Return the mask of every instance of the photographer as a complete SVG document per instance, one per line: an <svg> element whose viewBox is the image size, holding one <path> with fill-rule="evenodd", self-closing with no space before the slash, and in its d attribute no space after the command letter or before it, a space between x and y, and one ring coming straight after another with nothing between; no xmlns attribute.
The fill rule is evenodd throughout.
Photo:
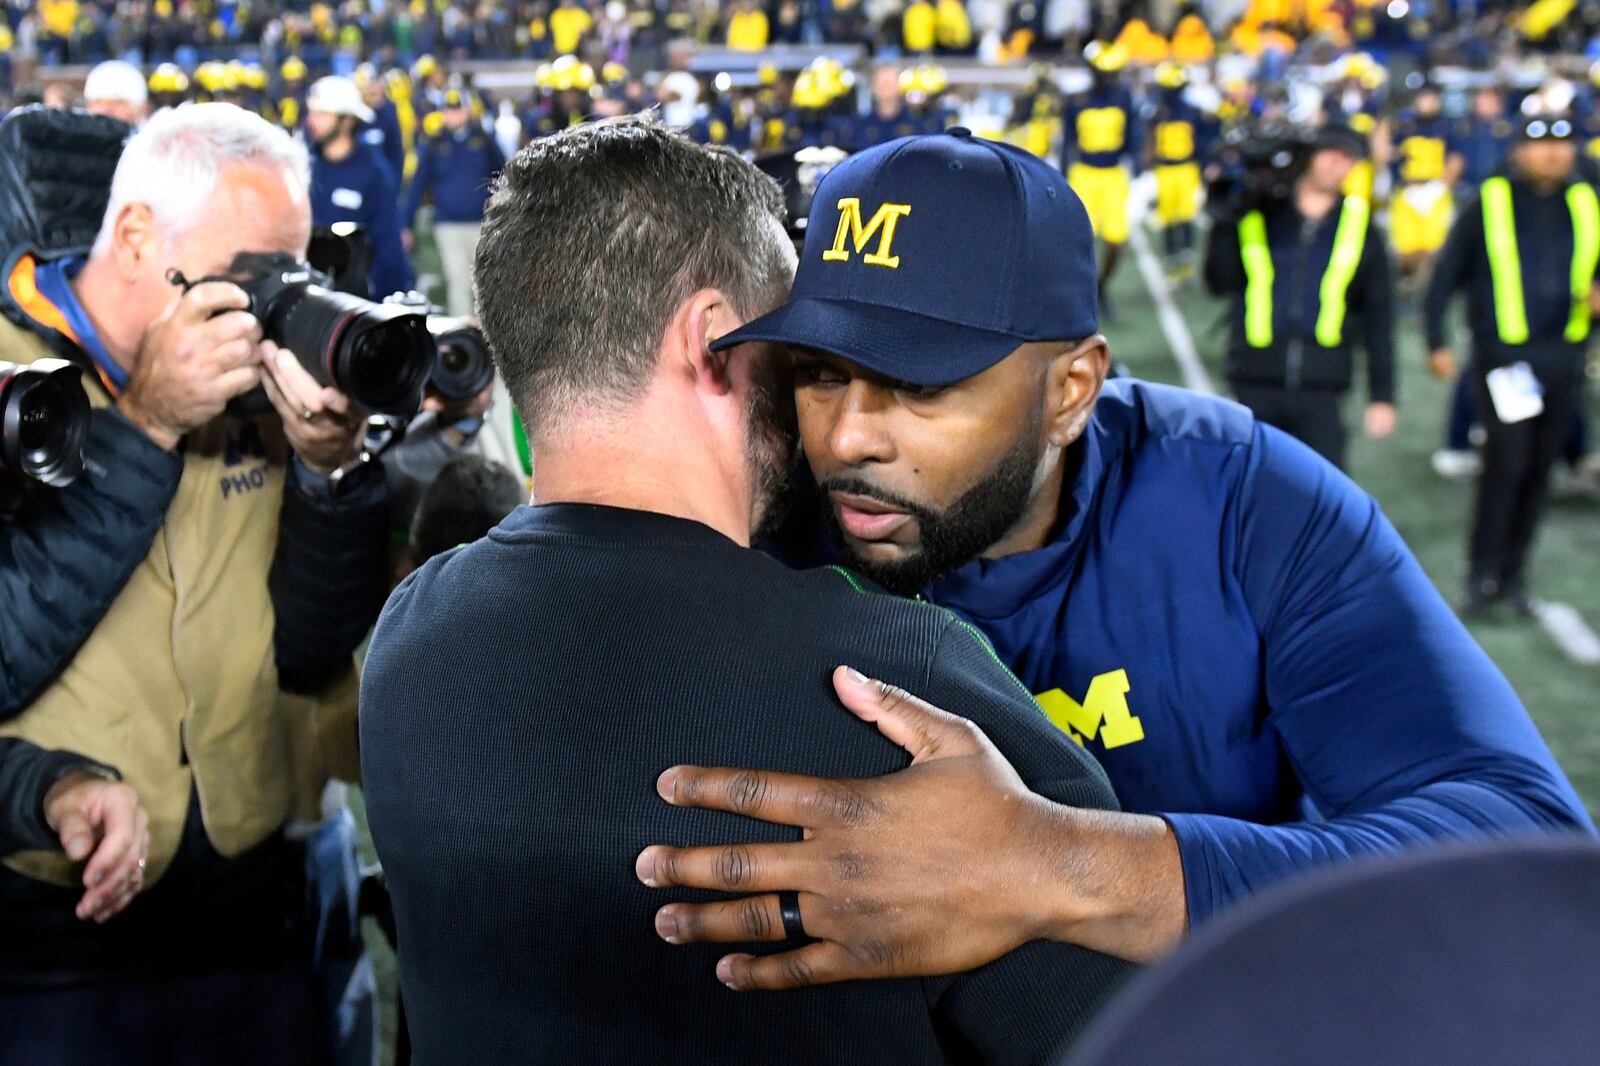
<svg viewBox="0 0 1600 1066"><path fill-rule="evenodd" d="M11 1061L61 1064L170 1062L317 1063L327 1054L309 973L304 848L284 833L289 821L315 818L329 777L355 778L355 651L385 594L384 485L381 467L354 462L365 418L264 335L250 292L258 280L235 272L240 253L303 256L311 230L306 153L286 133L229 104L186 106L156 115L121 151L98 236L87 256L52 259L38 226L33 247L8 248L0 297L0 358L26 364L55 354L83 366L93 405L84 476L63 490L33 492L0 536L0 733L118 767L149 813L148 890L103 927L73 920L75 867L57 851L9 856L0 877L0 1038ZM49 144L58 182L84 141L65 129ZM259 385L270 402L245 415Z"/></svg>
<svg viewBox="0 0 1600 1066"><path fill-rule="evenodd" d="M1346 437L1340 407L1354 372L1353 343L1358 337L1366 352L1369 401L1364 425L1370 438L1385 439L1395 427L1391 274L1385 233L1370 220L1371 206L1365 199L1344 196L1340 189L1356 163L1367 155L1366 139L1344 124L1330 124L1317 131L1309 146L1288 145L1289 161L1284 169L1246 175L1246 183L1281 181L1283 196L1271 189L1247 188L1234 204L1224 205L1213 195L1213 207L1225 211L1212 228L1203 271L1207 287L1216 295L1234 294L1226 374L1237 399L1263 420L1301 439L1335 464L1344 467ZM1244 208L1230 215L1227 206Z"/></svg>

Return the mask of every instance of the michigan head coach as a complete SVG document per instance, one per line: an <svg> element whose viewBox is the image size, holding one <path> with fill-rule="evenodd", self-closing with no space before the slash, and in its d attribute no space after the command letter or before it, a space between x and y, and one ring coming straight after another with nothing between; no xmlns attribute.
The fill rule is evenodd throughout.
<svg viewBox="0 0 1600 1066"><path fill-rule="evenodd" d="M832 679L844 662L917 686L968 712L1017 766L1006 778L1067 803L1108 809L1116 803L1092 757L1055 730L973 630L939 609L870 592L845 570L795 573L747 546L793 456L792 412L781 359L759 344L716 355L710 343L783 299L794 269L777 186L730 152L700 147L647 118L596 123L533 142L511 161L489 205L474 270L482 323L505 381L534 437L533 499L478 542L431 560L396 590L373 636L361 700L363 777L372 832L395 903L401 987L419 1062L880 1063L1039 1062L1072 1036L1129 964L1073 945L1039 943L958 978L821 989L787 1000L733 997L713 979L714 948L673 949L653 934L654 895L632 876L632 858L653 839L705 845L744 837L797 840L793 830L661 805L651 785L669 764L717 759L804 773L867 776L905 766L903 751L837 707ZM794 899L775 918L799 935Z"/></svg>
<svg viewBox="0 0 1600 1066"><path fill-rule="evenodd" d="M1084 329L1062 333L1046 310L1064 301L1095 307L1087 224L1062 242L1051 220L1083 214L1067 184L1024 152L958 131L894 142L849 159L823 179L789 303L718 342L782 344L793 349L801 438L844 560L891 589L942 605L980 627L1060 729L1100 757L1127 814L1017 805L982 758L968 759L934 790L911 773L873 782L774 782L726 771L671 769L660 786L669 799L806 826L805 842L746 848L733 866L727 850L646 849L637 866L648 883L751 892L799 890L807 933L838 945L890 945L889 954L815 950L807 959L730 957L719 972L737 987L776 987L861 976L932 972L1038 933L1141 959L1171 948L1186 928L1250 893L1317 865L1443 839L1594 826L1507 682L1455 618L1375 502L1324 459L1233 403L1133 381L1105 382L1108 349L1089 310ZM668 905L657 925L671 939L749 939L749 929L688 904ZM807 814L818 795L846 791L869 815L845 827ZM858 859L866 876L838 877L837 855ZM899 731L941 730L915 711ZM990 901L980 916L960 913L973 896Z"/></svg>

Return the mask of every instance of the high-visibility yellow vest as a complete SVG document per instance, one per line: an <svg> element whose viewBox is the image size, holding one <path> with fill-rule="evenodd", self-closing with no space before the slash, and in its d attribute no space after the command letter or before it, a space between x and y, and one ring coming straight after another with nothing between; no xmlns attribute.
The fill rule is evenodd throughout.
<svg viewBox="0 0 1600 1066"><path fill-rule="evenodd" d="M1511 183L1506 177L1492 177L1483 183L1481 197L1486 244L1490 268L1499 340L1506 345L1523 345L1529 338L1520 259L1514 224ZM1578 181L1566 189L1566 200L1572 221L1574 246L1569 275L1572 304L1564 334L1566 341L1577 344L1587 339L1590 329L1590 293L1600 255L1600 202L1592 185Z"/></svg>
<svg viewBox="0 0 1600 1066"><path fill-rule="evenodd" d="M1319 288L1319 311L1314 330L1317 343L1325 347L1336 347L1342 343L1344 323L1347 315L1347 293L1362 256L1370 218L1370 202L1362 198L1346 197L1343 203L1330 257ZM1251 211L1242 218L1238 227L1242 259L1246 275L1245 302L1245 339L1252 348L1267 348L1273 344L1273 286L1275 271L1267 238L1264 217L1260 211Z"/></svg>

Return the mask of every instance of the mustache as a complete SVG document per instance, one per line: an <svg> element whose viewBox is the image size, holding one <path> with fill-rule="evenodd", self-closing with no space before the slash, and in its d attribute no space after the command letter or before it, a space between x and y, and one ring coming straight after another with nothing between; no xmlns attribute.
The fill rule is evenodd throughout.
<svg viewBox="0 0 1600 1066"><path fill-rule="evenodd" d="M821 492L828 494L836 492L853 495L873 500L893 509L907 513L920 520L935 513L928 508L911 499L878 487L859 477L835 476L820 482L818 486Z"/></svg>

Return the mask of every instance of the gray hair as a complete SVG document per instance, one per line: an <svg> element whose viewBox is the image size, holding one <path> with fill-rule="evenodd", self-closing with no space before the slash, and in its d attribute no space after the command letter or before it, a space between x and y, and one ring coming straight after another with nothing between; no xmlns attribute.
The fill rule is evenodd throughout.
<svg viewBox="0 0 1600 1066"><path fill-rule="evenodd" d="M781 301L791 281L794 256L783 230L784 202L777 183L726 150L699 146L647 114L591 123L530 143L510 161L487 206L474 272L480 320L501 373L531 432L544 433L575 408L621 411L645 392L656 368L661 339L674 311L695 291L714 287L728 296L740 314L750 318Z"/></svg>
<svg viewBox="0 0 1600 1066"><path fill-rule="evenodd" d="M195 103L161 111L151 118L125 145L114 174L108 205L92 252L97 256L109 251L116 219L124 207L135 202L146 205L167 237L181 235L198 223L227 162L245 162L284 168L305 188L309 186L309 160L305 146L260 116L227 103Z"/></svg>

